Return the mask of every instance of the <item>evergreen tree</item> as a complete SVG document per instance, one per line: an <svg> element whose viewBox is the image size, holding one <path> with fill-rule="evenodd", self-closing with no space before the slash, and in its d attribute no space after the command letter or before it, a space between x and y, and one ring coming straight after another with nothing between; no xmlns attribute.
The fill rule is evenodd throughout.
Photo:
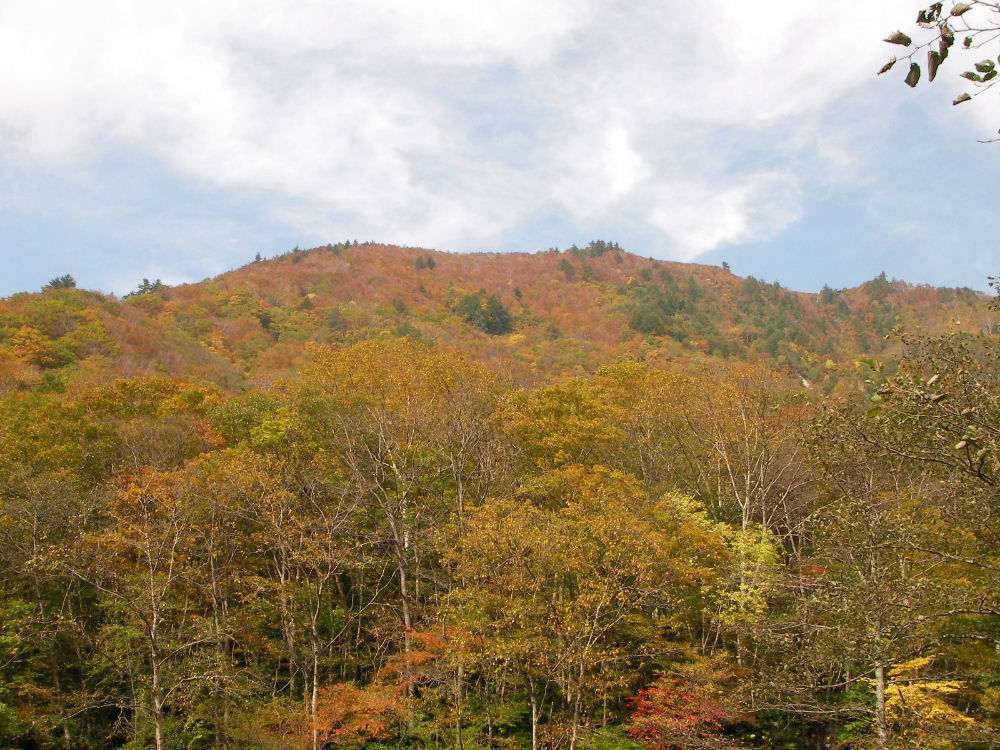
<svg viewBox="0 0 1000 750"><path fill-rule="evenodd" d="M467 322L477 328L491 335L498 335L510 332L513 328L513 317L496 295L487 295L481 289L478 293L462 295L455 307L455 312Z"/></svg>
<svg viewBox="0 0 1000 750"><path fill-rule="evenodd" d="M45 286L44 284L43 290L54 290L76 288L76 282L72 275L67 274L53 278Z"/></svg>

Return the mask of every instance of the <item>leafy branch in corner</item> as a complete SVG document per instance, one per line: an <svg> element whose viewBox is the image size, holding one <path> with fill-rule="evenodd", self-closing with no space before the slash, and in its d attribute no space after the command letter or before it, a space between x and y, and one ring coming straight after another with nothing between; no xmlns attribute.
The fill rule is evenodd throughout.
<svg viewBox="0 0 1000 750"><path fill-rule="evenodd" d="M885 73L901 60L908 62L909 66L904 82L914 88L921 79L921 65L915 59L920 52L926 51L927 80L932 82L960 36L962 50L978 50L1000 38L1000 3L983 0L957 3L946 13L942 2L937 2L919 11L915 22L922 32L930 32L924 41L915 42L913 38L899 29L891 34L883 41L910 49L909 53L899 58L892 56L878 72L878 76ZM961 104L993 87L998 79L998 60L986 58L973 63L972 68L960 74L975 86L972 92L964 92L953 100L953 105Z"/></svg>

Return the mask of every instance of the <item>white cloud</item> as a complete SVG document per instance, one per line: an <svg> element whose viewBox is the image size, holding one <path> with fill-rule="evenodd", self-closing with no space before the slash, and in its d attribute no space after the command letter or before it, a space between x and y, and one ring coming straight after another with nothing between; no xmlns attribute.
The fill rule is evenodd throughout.
<svg viewBox="0 0 1000 750"><path fill-rule="evenodd" d="M336 2L272 0L77 3L70 0L39 0L0 5L0 139L8 158L61 170L123 147L154 156L179 174L218 186L267 193L276 219L330 231L346 222L367 235L452 248L489 242L547 204L571 217L604 218L634 207L685 259L720 246L772 236L799 216L797 170L803 160L818 155L848 173L853 166L843 138L820 134L789 149L785 141L815 130L824 109L851 88L869 80L886 52L878 36L912 18L912 2L777 0L763 8L716 0L693 5L556 0L427 0L360 0ZM746 166L728 135L734 132L772 138L771 164ZM511 146L507 133L525 133ZM682 150L684 160L663 159Z"/></svg>
<svg viewBox="0 0 1000 750"><path fill-rule="evenodd" d="M692 181L665 182L657 188L655 202L648 215L648 220L669 238L673 246L673 257L687 262L719 246L773 237L799 218L801 211L798 185L794 176L780 173L758 173L735 180L721 180L715 183Z"/></svg>
<svg viewBox="0 0 1000 750"><path fill-rule="evenodd" d="M608 177L608 187L612 195L619 196L630 191L641 179L648 175L648 170L640 155L635 152L630 143L628 132L623 127L615 126L609 129L606 134L606 144L605 161Z"/></svg>

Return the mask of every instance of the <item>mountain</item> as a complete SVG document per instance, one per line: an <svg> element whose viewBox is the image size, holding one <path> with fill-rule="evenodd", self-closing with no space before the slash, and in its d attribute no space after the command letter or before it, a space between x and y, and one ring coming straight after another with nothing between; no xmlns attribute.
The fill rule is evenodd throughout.
<svg viewBox="0 0 1000 750"><path fill-rule="evenodd" d="M418 337L458 348L519 383L531 384L554 375L583 373L626 355L681 370L721 358L762 362L827 392L852 380L853 363L860 357L892 354L894 344L889 335L896 325L933 334L949 330L978 330L991 324L985 313L986 296L972 290L914 286L881 276L852 289L802 293L713 266L660 261L626 252L613 243L598 241L562 252L453 254L424 249L355 242L298 250L254 263L202 282L169 287L145 284L147 291L119 298L71 288L15 295L0 301L0 389L63 388L68 381L88 382L117 375L162 374L215 383L229 390L290 375L306 360L310 346L390 335Z"/></svg>

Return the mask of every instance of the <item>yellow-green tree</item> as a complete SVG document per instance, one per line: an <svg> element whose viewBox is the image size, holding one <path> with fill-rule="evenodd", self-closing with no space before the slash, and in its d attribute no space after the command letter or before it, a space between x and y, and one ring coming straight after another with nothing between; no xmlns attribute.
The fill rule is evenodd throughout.
<svg viewBox="0 0 1000 750"><path fill-rule="evenodd" d="M453 622L471 632L477 671L523 690L529 705L532 747L541 745L541 720L546 704L559 706L558 720L544 727L550 733L565 732L568 746L576 747L583 726L593 721L603 701L610 699L618 706L633 687L632 671L655 662L670 632L683 633L689 618L705 605L701 594L713 579L713 569L727 554L720 532L691 499L675 494L649 498L636 479L600 467L589 469L576 463L555 471L549 483L558 484L565 503L544 508L524 500L493 500L469 512L463 531L453 526L441 552L456 584L447 601ZM667 649L679 653L686 651L683 640Z"/></svg>

